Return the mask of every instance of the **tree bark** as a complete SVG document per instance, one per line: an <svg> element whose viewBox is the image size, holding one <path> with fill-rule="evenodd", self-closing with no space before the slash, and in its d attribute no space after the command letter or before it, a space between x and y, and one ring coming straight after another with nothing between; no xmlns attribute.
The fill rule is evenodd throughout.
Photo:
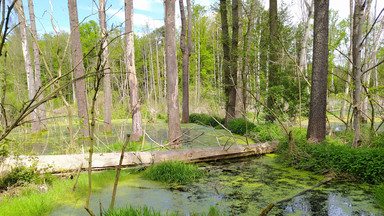
<svg viewBox="0 0 384 216"><path fill-rule="evenodd" d="M141 109L141 105L139 99L138 83L137 80L135 67L134 44L133 21L133 0L125 0L125 18L126 23L125 27L126 35L126 44L127 56L126 54L127 62L126 66L129 78L130 95L130 99L132 115L132 140L138 141L142 135L142 124Z"/></svg>
<svg viewBox="0 0 384 216"><path fill-rule="evenodd" d="M33 43L34 64L35 72L35 92L40 91L41 87L42 87L41 76L40 58L39 53L38 46L34 41ZM46 129L46 116L45 103L42 103L37 109L37 113L38 121L37 130L39 131L45 129ZM37 37L37 33L35 20L34 9L33 1L32 0L28 0L28 4L30 20L31 30L33 34ZM43 94L42 94L37 98L40 102L43 98Z"/></svg>
<svg viewBox="0 0 384 216"><path fill-rule="evenodd" d="M82 50L80 39L80 35L78 19L77 5L76 0L68 0L68 6L70 22L70 28L72 33L71 36L71 42L73 63L75 79L76 95L78 110L78 116L80 125L80 132L83 137L88 138L89 136L89 121L86 95L85 86L84 67L83 63Z"/></svg>
<svg viewBox="0 0 384 216"><path fill-rule="evenodd" d="M239 51L238 47L239 43L239 14L241 9L239 11L239 7L241 8L241 0L232 0L232 39L231 60L230 85L229 95L228 100L228 104L226 112L226 121L227 121L236 117L236 109L237 91L238 69L239 55Z"/></svg>
<svg viewBox="0 0 384 216"><path fill-rule="evenodd" d="M230 65L231 67L230 60L231 62L230 49L230 40L228 24L227 11L227 1L225 0L220 0L220 12L221 16L222 32L223 57L223 61L224 83L224 91L226 99L226 108L225 106L226 114L225 121L226 125L228 121L230 117L230 116L228 112L230 107L229 100L231 89L231 70ZM234 118L234 112L233 110L232 115Z"/></svg>
<svg viewBox="0 0 384 216"><path fill-rule="evenodd" d="M25 71L26 71L27 80L28 98L31 103L33 102L35 94L36 94L33 67L31 60L31 58L28 43L27 30L25 19L22 0L17 0L16 5L16 6L18 10L18 15L20 32L22 49L23 54ZM36 133L39 132L39 125L38 120L37 109L36 109L31 113L30 117L31 125L31 129L32 133Z"/></svg>
<svg viewBox="0 0 384 216"><path fill-rule="evenodd" d="M100 28L102 36L102 43L103 70L104 76L103 81L104 81L103 85L104 93L104 129L107 133L108 132L112 131L111 116L112 101L111 80L111 76L109 56L108 43L107 36L108 38L107 30L105 10L105 0L99 0L99 18Z"/></svg>
<svg viewBox="0 0 384 216"><path fill-rule="evenodd" d="M324 140L326 135L326 119L327 85L328 61L328 22L329 0L316 0L314 8L315 13L314 17L314 21L313 64L312 76L311 87L312 85L311 91L309 117L308 129L307 134L307 139L312 140L315 142L320 142Z"/></svg>
<svg viewBox="0 0 384 216"><path fill-rule="evenodd" d="M177 65L176 44L175 21L175 0L165 0L165 42L166 60L167 82L168 120L169 140L172 144L171 146L174 148L182 146L181 139L181 129L179 113L178 87L178 69Z"/></svg>
<svg viewBox="0 0 384 216"><path fill-rule="evenodd" d="M354 19L353 24L352 50L353 56L352 63L353 61L353 70L352 72L354 80L353 103L353 119L354 137L352 145L353 147L357 147L360 141L361 130L360 126L361 120L361 86L362 88L361 79L362 74L361 67L361 56L362 38L361 40L364 21L363 14L365 6L365 2L361 0L357 0L355 3L353 19Z"/></svg>
<svg viewBox="0 0 384 216"><path fill-rule="evenodd" d="M300 53L299 64L300 69L304 74L305 69L307 52L307 47L309 36L309 32L311 27L311 23L310 21L313 13L314 3L315 0L311 0L310 6L307 1L308 0L304 0L307 10L308 13L307 13L305 29L304 33L303 38L300 45L301 47Z"/></svg>
<svg viewBox="0 0 384 216"><path fill-rule="evenodd" d="M186 38L187 27L184 7L183 0L179 0L179 3L181 19L182 26L180 38L180 48L182 52L183 57L182 62L182 79L183 89L182 112L182 122L184 123L188 123L189 121L189 58L191 54L191 23L192 25L191 18L191 9L190 0L187 0L188 20L188 31L187 38L188 36L187 46L185 42Z"/></svg>
<svg viewBox="0 0 384 216"><path fill-rule="evenodd" d="M274 110L275 98L274 100L273 93L273 87L277 85L277 81L278 77L277 78L278 67L277 60L278 60L276 40L277 40L277 18L278 20L277 13L277 0L270 0L269 3L270 6L269 11L269 19L270 29L269 34L270 32L269 39L269 51L270 49L269 56L269 71L267 76L268 82L268 90L269 88L267 99L267 107L272 110ZM269 113L266 117L266 120L272 122L276 119L275 118L273 114Z"/></svg>

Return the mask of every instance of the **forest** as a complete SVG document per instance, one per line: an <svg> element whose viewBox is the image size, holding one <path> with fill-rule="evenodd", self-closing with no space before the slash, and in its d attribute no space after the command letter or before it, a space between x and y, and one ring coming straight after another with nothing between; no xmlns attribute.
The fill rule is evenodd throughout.
<svg viewBox="0 0 384 216"><path fill-rule="evenodd" d="M329 0L268 0L225 0L204 2L187 0L142 1L143 4L156 5L156 11L164 11L162 25L153 25L156 19L140 28L139 3L133 0L65 1L64 11L68 29L58 26L57 8L62 9L58 2L41 0L0 0L0 215L263 215L384 215L384 6L380 0L342 0L347 7L343 12L332 8ZM43 20L49 21L50 32L40 30ZM38 14L43 4L50 5L50 9Z"/></svg>

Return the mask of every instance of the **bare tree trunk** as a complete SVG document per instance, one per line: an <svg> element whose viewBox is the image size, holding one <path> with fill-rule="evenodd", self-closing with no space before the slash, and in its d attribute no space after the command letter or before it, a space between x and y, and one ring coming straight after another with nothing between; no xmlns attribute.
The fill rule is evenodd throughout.
<svg viewBox="0 0 384 216"><path fill-rule="evenodd" d="M126 54L127 62L126 66L129 78L130 95L130 99L132 114L132 137L131 137L134 141L138 141L142 135L142 124L141 109L141 105L139 99L138 83L137 80L135 67L134 44L133 21L133 0L125 0L125 18L126 24L125 28L126 34L126 44L127 56Z"/></svg>
<svg viewBox="0 0 384 216"><path fill-rule="evenodd" d="M306 23L305 28L304 35L300 45L301 47L299 62L299 65L301 72L307 71L304 69L306 69L305 64L306 66L307 47L309 36L309 32L311 27L311 23L310 21L313 13L314 3L315 0L311 0L311 2L312 3L308 4L307 0L304 0L304 1L307 11Z"/></svg>
<svg viewBox="0 0 384 216"><path fill-rule="evenodd" d="M182 63L183 96L182 107L182 122L184 123L188 123L189 121L189 57L191 53L191 9L190 0L187 0L188 20L188 32L187 36L188 36L187 46L185 42L186 38L187 27L184 7L183 0L179 0L179 5L180 9L181 19L182 26L180 40L180 47L183 56Z"/></svg>
<svg viewBox="0 0 384 216"><path fill-rule="evenodd" d="M314 8L315 8L314 21L313 64L312 76L311 87L312 85L311 92L308 129L307 134L307 138L316 142L320 142L324 140L326 135L326 122L327 88L328 57L328 22L329 0L316 0Z"/></svg>
<svg viewBox="0 0 384 216"><path fill-rule="evenodd" d="M40 91L41 87L42 87L41 76L40 60L39 56L39 52L37 44L33 42L34 64L35 70L35 78L34 76L35 82L35 92ZM37 130L47 129L46 128L46 116L45 103L42 103L37 109L38 125L36 126L38 126ZM33 1L32 0L28 0L28 4L30 20L31 28L32 33L37 37L37 33L35 20L34 9ZM43 94L42 94L37 98L40 102L43 98Z"/></svg>
<svg viewBox="0 0 384 216"><path fill-rule="evenodd" d="M353 20L354 18L353 27L352 47L353 59L353 72L354 84L355 88L353 92L353 119L354 137L353 141L352 146L357 147L360 141L361 129L360 130L361 116L361 80L362 72L360 67L361 65L361 53L362 29L364 21L364 17L363 14L365 6L365 2L361 0L355 1L354 13Z"/></svg>
<svg viewBox="0 0 384 216"><path fill-rule="evenodd" d="M160 66L159 56L158 47L158 43L157 39L155 40L156 44L156 61L157 79L158 92L159 98L159 103L162 103L163 94L162 93L161 75Z"/></svg>
<svg viewBox="0 0 384 216"><path fill-rule="evenodd" d="M103 78L104 84L103 86L104 90L104 128L106 132L110 132L112 130L111 117L112 96L111 85L111 78L110 80L111 75L109 57L108 43L107 36L108 38L107 30L105 10L105 0L99 0L99 19L100 27L102 35L102 47L103 51L102 52L103 62L102 66L104 69L104 80Z"/></svg>
<svg viewBox="0 0 384 216"><path fill-rule="evenodd" d="M353 15L352 17L353 11L353 1L355 0L350 0L350 15L351 13L350 20L350 42L349 59L353 60L352 59L353 57L352 54L352 48L353 26ZM352 63L348 62L347 81L345 85L345 96L343 97L349 97L350 84L351 80L351 76L353 65ZM345 98L342 102L340 113L340 118L343 119L345 118L345 112L347 104L347 100Z"/></svg>
<svg viewBox="0 0 384 216"><path fill-rule="evenodd" d="M237 80L238 62L239 52L238 54L239 34L239 13L241 9L241 0L232 0L232 38L231 61L231 71L229 79L230 79L229 83L230 87L229 91L228 104L226 112L226 120L228 123L228 120L235 118L236 112L236 105L237 95L236 91L237 87Z"/></svg>
<svg viewBox="0 0 384 216"><path fill-rule="evenodd" d="M70 28L72 33L71 36L71 42L73 62L75 75L76 96L78 109L78 114L80 125L80 132L85 138L89 137L89 121L88 114L86 93L85 89L84 68L82 58L82 51L80 39L80 35L78 19L77 5L76 0L68 0L68 6L70 21Z"/></svg>
<svg viewBox="0 0 384 216"><path fill-rule="evenodd" d="M26 28L26 24L24 20L25 15L24 14L23 5L21 0L17 0L16 5L17 10L18 12L19 26L20 30L21 42L25 68L27 79L28 97L30 102L32 102L36 93L35 87L35 83L33 69L28 43L27 33ZM39 127L37 109L36 109L31 113L30 117L31 125L31 129L32 133L36 133L40 131Z"/></svg>
<svg viewBox="0 0 384 216"><path fill-rule="evenodd" d="M166 60L167 82L168 116L169 141L174 148L182 146L181 139L181 129L179 113L178 86L178 72L176 50L175 18L175 0L165 0L165 38Z"/></svg>
<svg viewBox="0 0 384 216"><path fill-rule="evenodd" d="M149 60L150 65L151 85L152 86L151 89L152 89L151 92L153 92L154 96L154 101L156 105L158 101L158 99L156 91L155 75L153 63L152 46L152 38L150 34L149 37Z"/></svg>

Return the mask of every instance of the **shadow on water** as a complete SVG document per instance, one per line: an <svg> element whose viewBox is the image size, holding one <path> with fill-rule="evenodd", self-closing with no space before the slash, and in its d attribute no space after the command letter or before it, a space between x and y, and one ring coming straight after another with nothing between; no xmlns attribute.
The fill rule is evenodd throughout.
<svg viewBox="0 0 384 216"><path fill-rule="evenodd" d="M325 177L284 167L276 162L273 154L264 156L199 164L201 168L207 170L207 176L192 184L186 186L188 192L183 192L176 190L170 190L168 185L142 179L139 175L132 175L119 183L116 207L122 207L128 205L139 206L146 205L164 213L178 211L182 214L187 215L192 212L197 213L208 213L210 206L215 206L225 215L257 215L271 202L277 202L283 199L291 197L303 190L312 187L321 181ZM353 183L335 180L303 195L299 196L288 202L275 206L269 215L359 215L364 216L369 215L373 216L384 215L383 211L374 204L371 185ZM112 188L112 184L92 194L91 208L95 210L99 209L99 200L105 206L109 206ZM82 206L78 208L65 206L61 209L52 213L52 215L80 215L86 213Z"/></svg>

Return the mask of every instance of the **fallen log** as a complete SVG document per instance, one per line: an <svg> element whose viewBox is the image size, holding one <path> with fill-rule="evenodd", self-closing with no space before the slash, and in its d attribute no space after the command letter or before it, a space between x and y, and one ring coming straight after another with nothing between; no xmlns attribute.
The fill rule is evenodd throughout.
<svg viewBox="0 0 384 216"><path fill-rule="evenodd" d="M268 142L256 144L232 146L230 149L223 149L223 147L184 149L180 149L164 151L142 152L125 152L122 164L123 167L134 167L138 165L144 166L148 166L162 162L171 160L188 162L201 162L243 157L264 154L274 152L277 148L279 142ZM4 159L0 166L0 174L8 171L13 167L17 165L30 166L36 163L36 167L39 171L56 173L77 170L82 163L82 169L88 168L88 154L71 154L69 155L55 155L25 156L11 156ZM119 165L120 153L94 153L93 158L92 169L97 170L110 169L115 168Z"/></svg>

